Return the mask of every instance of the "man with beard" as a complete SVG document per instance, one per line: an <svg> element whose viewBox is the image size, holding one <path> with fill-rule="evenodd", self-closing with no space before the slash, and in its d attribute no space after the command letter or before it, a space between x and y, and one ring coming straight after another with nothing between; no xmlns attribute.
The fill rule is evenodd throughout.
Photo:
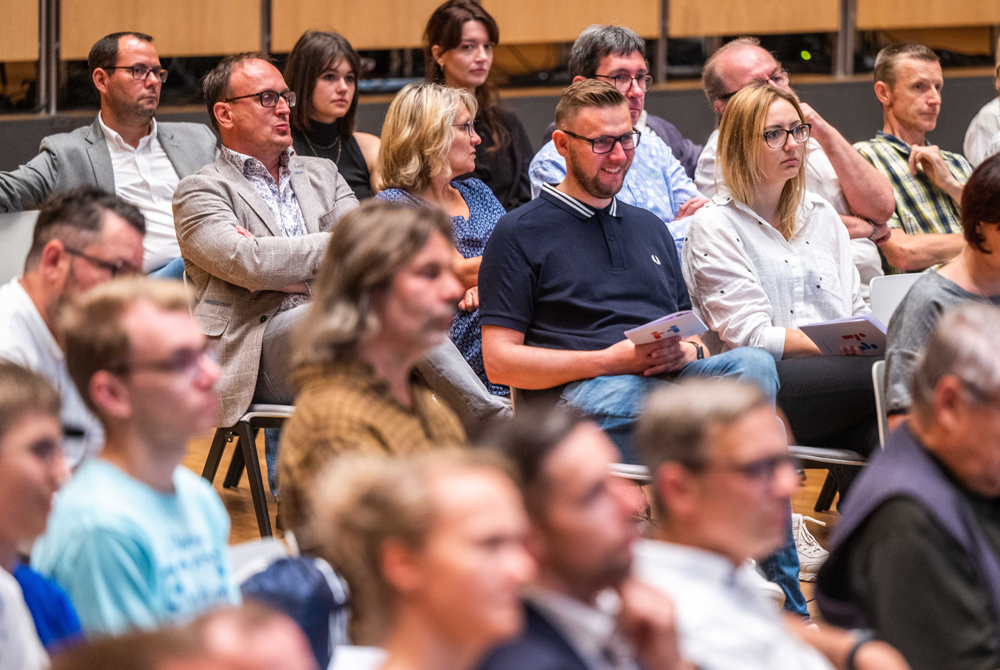
<svg viewBox="0 0 1000 670"><path fill-rule="evenodd" d="M644 498L638 486L611 475L610 467L617 457L616 449L598 427L571 411L539 411L532 409L505 423L486 443L510 457L522 491L531 526L526 545L538 564L537 576L524 593L525 628L519 637L491 651L479 670L638 670L678 670L692 668L680 659L671 600L655 589L631 577L632 546L640 537L637 513L644 513ZM618 591L619 607L615 610L610 590Z"/></svg>
<svg viewBox="0 0 1000 670"><path fill-rule="evenodd" d="M58 324L63 305L92 287L116 277L140 272L143 254L144 219L137 208L117 197L93 187L81 187L52 198L41 206L23 275L0 287L0 357L32 370L45 377L59 391L61 398L61 421L65 435L64 446L67 464L75 469L85 457L95 455L103 444L104 436L100 423L87 407L69 375L63 348L63 340Z"/></svg>
<svg viewBox="0 0 1000 670"><path fill-rule="evenodd" d="M756 382L772 400L778 388L773 358L756 349L743 348L710 357L697 335L683 340L670 336L646 345L634 345L623 332L674 312L692 309L670 231L651 213L617 200L641 135L634 131L626 97L611 84L590 78L569 86L556 108L556 129L552 141L567 165L566 178L557 186L545 184L540 197L501 218L486 246L480 271L480 309L485 369L492 382L533 391L524 398L541 397L580 409L606 431L628 462L635 462L629 434L647 391L681 377L742 376Z"/></svg>
<svg viewBox="0 0 1000 670"><path fill-rule="evenodd" d="M0 212L13 212L35 208L51 194L86 185L101 188L138 207L145 218L148 229L142 269L157 276L181 279L184 270L174 230L171 200L179 181L214 160L217 152L215 136L206 125L191 123L158 123L154 118L167 72L161 65L151 36L140 33L113 33L98 41L91 49L88 64L94 85L100 96L101 110L93 123L70 132L47 137L42 141L39 155L15 171L0 174Z"/></svg>

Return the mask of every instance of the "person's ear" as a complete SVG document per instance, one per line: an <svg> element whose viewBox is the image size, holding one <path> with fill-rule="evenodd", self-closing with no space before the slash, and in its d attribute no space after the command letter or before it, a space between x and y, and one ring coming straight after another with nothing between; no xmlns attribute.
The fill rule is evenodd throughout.
<svg viewBox="0 0 1000 670"><path fill-rule="evenodd" d="M563 158L567 157L569 150L568 146L570 138L566 133L561 130L557 129L553 131L552 138L553 143L556 150Z"/></svg>
<svg viewBox="0 0 1000 670"><path fill-rule="evenodd" d="M874 83L874 90L877 98L882 105L886 106L892 103L892 89L886 82L878 81Z"/></svg>
<svg viewBox="0 0 1000 670"><path fill-rule="evenodd" d="M127 388L118 376L106 370L99 370L92 375L88 385L88 391L91 400L103 413L112 418L123 420L130 419L132 413L130 395Z"/></svg>
<svg viewBox="0 0 1000 670"><path fill-rule="evenodd" d="M228 129L232 128L234 124L232 112L232 109L229 103L221 102L216 102L213 106L213 113L220 128L224 128Z"/></svg>
<svg viewBox="0 0 1000 670"><path fill-rule="evenodd" d="M380 569L385 580L397 591L404 594L420 589L423 585L424 580L419 563L419 558L412 549L406 546L400 539L390 538L383 542L380 553Z"/></svg>
<svg viewBox="0 0 1000 670"><path fill-rule="evenodd" d="M92 74L92 80L95 87L101 95L107 95L108 91L108 81L111 74L102 68L96 68Z"/></svg>
<svg viewBox="0 0 1000 670"><path fill-rule="evenodd" d="M720 100L716 100L712 102L714 110L720 119L725 111L726 102Z"/></svg>
<svg viewBox="0 0 1000 670"><path fill-rule="evenodd" d="M440 59L444 52L444 51L440 45L431 45L431 55L433 60L443 69L443 64Z"/></svg>
<svg viewBox="0 0 1000 670"><path fill-rule="evenodd" d="M698 488L691 472L678 462L669 462L661 465L655 474L655 491L667 515L671 518L683 519L689 517L701 505L697 493Z"/></svg>
<svg viewBox="0 0 1000 670"><path fill-rule="evenodd" d="M935 421L942 427L949 431L954 430L962 420L962 414L968 403L967 396L968 392L963 386L962 382L955 375L945 375L939 381L934 390L933 399Z"/></svg>
<svg viewBox="0 0 1000 670"><path fill-rule="evenodd" d="M42 250L38 265L38 270L48 285L61 285L69 269L71 257L65 250L65 246L61 240L53 239L46 243Z"/></svg>
<svg viewBox="0 0 1000 670"><path fill-rule="evenodd" d="M585 79L586 78L580 75L576 75L578 76L574 76L572 81L571 84L574 84Z"/></svg>

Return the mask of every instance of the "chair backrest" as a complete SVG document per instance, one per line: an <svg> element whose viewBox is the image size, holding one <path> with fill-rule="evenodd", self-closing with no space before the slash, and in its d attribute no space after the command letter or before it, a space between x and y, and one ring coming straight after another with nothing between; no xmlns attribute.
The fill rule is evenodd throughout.
<svg viewBox="0 0 1000 670"><path fill-rule="evenodd" d="M876 405L876 412L879 436L880 446L884 448L885 442L889 432L885 386L885 362L880 360L875 362L872 367L872 376Z"/></svg>
<svg viewBox="0 0 1000 670"><path fill-rule="evenodd" d="M8 213L0 214L0 249L2 253L0 257L0 284L4 284L16 277L20 277L22 273L25 259L31 246L35 222L38 216L38 211L26 211L28 212Z"/></svg>
<svg viewBox="0 0 1000 670"><path fill-rule="evenodd" d="M914 283L923 275L919 273L908 273L910 274L889 275L873 278L870 283L871 307L873 314L883 325L888 326L890 319L898 306Z"/></svg>

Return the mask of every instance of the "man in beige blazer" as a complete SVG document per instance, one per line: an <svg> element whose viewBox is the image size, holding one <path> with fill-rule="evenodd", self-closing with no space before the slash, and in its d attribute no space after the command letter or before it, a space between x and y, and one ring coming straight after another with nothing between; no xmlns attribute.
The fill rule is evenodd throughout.
<svg viewBox="0 0 1000 670"><path fill-rule="evenodd" d="M218 386L220 397L220 425L233 425L253 402L291 404L293 396L287 384L291 329L304 314L312 281L326 252L333 224L359 203L331 160L294 155L289 127L289 108L296 103L280 72L260 53L244 53L225 58L204 80L207 107L224 146L218 160L181 181L172 200L178 240L187 271L195 287L194 315L209 339L219 342L222 373Z"/></svg>

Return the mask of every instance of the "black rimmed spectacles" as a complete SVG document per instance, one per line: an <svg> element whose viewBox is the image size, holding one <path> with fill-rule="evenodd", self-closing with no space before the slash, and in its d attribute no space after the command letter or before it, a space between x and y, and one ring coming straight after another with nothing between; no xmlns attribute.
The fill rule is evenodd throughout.
<svg viewBox="0 0 1000 670"><path fill-rule="evenodd" d="M158 67L154 68L150 68L144 65L136 65L132 66L117 66L100 68L106 70L131 70L132 78L136 80L145 81L151 72L162 84L167 80L168 74L168 70Z"/></svg>
<svg viewBox="0 0 1000 670"><path fill-rule="evenodd" d="M750 83L755 83L761 85L771 84L779 88L783 88L787 86L789 82L789 72L783 69L772 74L765 79L753 79ZM739 90L719 95L717 99L721 101L727 101L737 94Z"/></svg>
<svg viewBox="0 0 1000 670"><path fill-rule="evenodd" d="M563 133L580 140L590 142L594 154L605 154L609 153L613 150L616 143L620 143L624 151L632 151L638 146L642 132L636 130L619 136L603 136L596 138L589 138L564 130Z"/></svg>
<svg viewBox="0 0 1000 670"><path fill-rule="evenodd" d="M71 247L63 247L69 255L80 258L97 267L107 271L112 279L121 276L131 276L140 274L141 270L130 263L122 259L112 262L101 259Z"/></svg>
<svg viewBox="0 0 1000 670"><path fill-rule="evenodd" d="M280 93L272 90L262 91L262 92L238 96L224 100L224 102L230 102L242 99L258 97L262 107L269 108L277 107L279 99L283 98L290 109L296 106L296 94L292 91L288 90Z"/></svg>
<svg viewBox="0 0 1000 670"><path fill-rule="evenodd" d="M797 143L801 144L805 142L809 139L811 131L811 124L802 124L790 129L784 129L780 128L767 131L762 134L768 147L775 148L780 148L784 147L789 136Z"/></svg>
<svg viewBox="0 0 1000 670"><path fill-rule="evenodd" d="M597 78L602 78L610 80L620 92L627 92L630 88L634 80L642 91L648 91L652 84L653 78L647 74L642 74L633 76L626 74L620 74L616 75L593 75Z"/></svg>

